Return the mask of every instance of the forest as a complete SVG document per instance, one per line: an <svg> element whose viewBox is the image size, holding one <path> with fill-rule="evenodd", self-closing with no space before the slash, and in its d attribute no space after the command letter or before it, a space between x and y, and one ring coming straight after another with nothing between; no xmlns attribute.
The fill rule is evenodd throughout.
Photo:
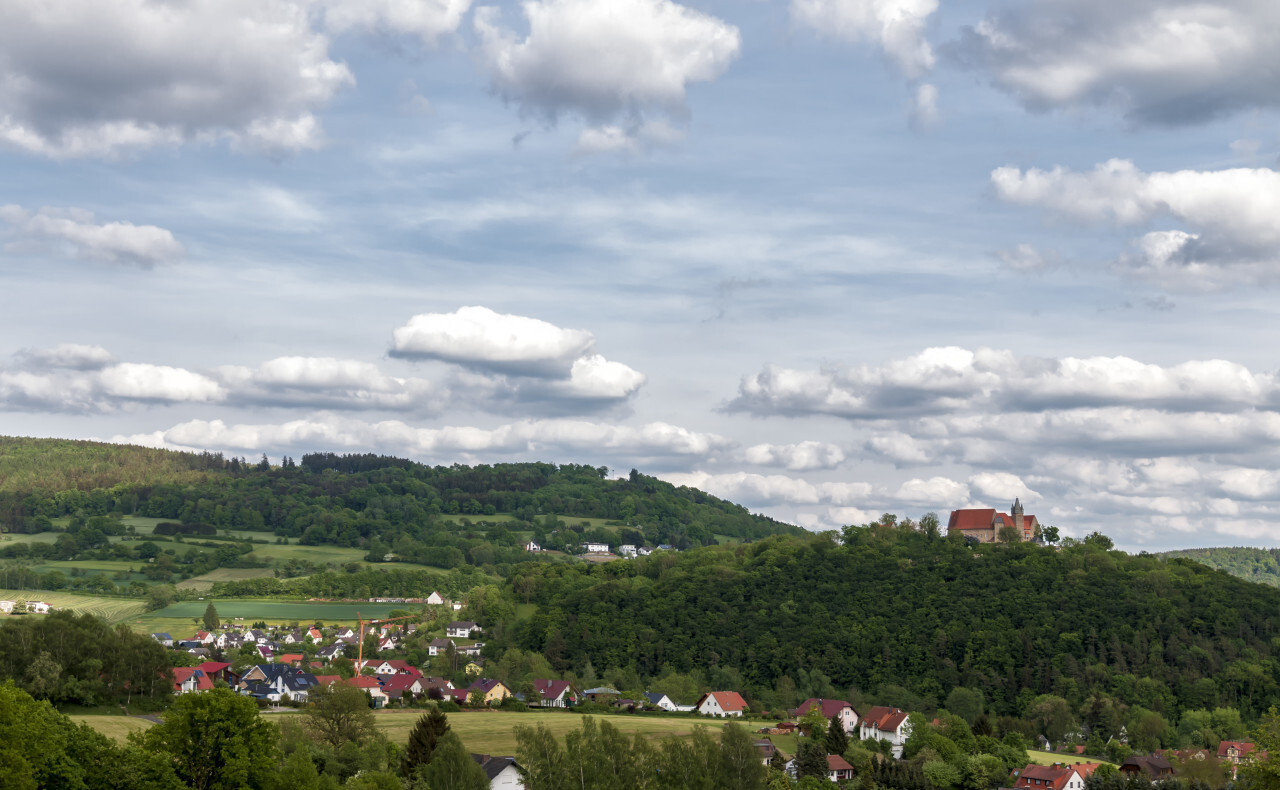
<svg viewBox="0 0 1280 790"><path fill-rule="evenodd" d="M1280 691L1280 590L1245 582L1187 560L1125 555L1100 535L1059 549L1031 544L976 545L907 527L847 527L841 535L780 536L745 545L661 555L591 568L525 564L512 570L511 595L537 604L536 613L505 633L511 644L542 654L559 670L629 673L645 678L697 673L713 686L743 690L755 706L772 710L813 695L927 711L960 701L1012 726L1042 697L1070 712L1069 719L1106 739L1149 711L1158 743L1177 743L1172 727L1188 712L1228 707L1254 722Z"/></svg>
<svg viewBox="0 0 1280 790"><path fill-rule="evenodd" d="M1158 556L1169 558L1180 557L1194 560L1208 566L1247 580L1280 588L1280 549L1269 549L1250 547L1216 547L1178 550L1162 553Z"/></svg>

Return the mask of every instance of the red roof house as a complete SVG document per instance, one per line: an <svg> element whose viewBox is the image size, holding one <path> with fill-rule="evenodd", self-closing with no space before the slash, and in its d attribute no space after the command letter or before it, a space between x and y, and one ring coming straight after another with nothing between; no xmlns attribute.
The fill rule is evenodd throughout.
<svg viewBox="0 0 1280 790"><path fill-rule="evenodd" d="M733 691L715 691L706 693L700 698L695 706L695 710L700 714L718 717L724 717L729 716L740 717L744 715L748 707L741 695Z"/></svg>
<svg viewBox="0 0 1280 790"><path fill-rule="evenodd" d="M1010 514L1001 513L992 508L978 509L965 509L952 511L948 524L948 534L957 534L986 543L993 543L1000 539L1000 531L1006 527L1012 527L1017 531L1020 540L1029 541L1038 539L1040 535L1040 525L1035 515L1025 516L1019 499L1015 499Z"/></svg>

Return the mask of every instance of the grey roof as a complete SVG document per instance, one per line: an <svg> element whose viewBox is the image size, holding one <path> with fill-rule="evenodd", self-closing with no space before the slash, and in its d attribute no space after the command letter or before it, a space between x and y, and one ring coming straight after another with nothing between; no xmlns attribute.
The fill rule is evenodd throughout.
<svg viewBox="0 0 1280 790"><path fill-rule="evenodd" d="M650 692L645 692L644 697L652 704L656 705L663 699L668 697L662 693Z"/></svg>
<svg viewBox="0 0 1280 790"><path fill-rule="evenodd" d="M484 754L471 754L472 758L478 763L485 772L491 783L503 770L510 765L518 765L513 757L501 756L492 756Z"/></svg>

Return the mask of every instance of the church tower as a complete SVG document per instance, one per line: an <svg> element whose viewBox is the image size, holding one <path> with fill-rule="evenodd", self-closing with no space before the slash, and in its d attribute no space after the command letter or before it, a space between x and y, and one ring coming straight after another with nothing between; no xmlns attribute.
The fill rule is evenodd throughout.
<svg viewBox="0 0 1280 790"><path fill-rule="evenodd" d="M1010 514L1013 525L1017 531L1020 539L1025 539L1024 510L1020 502L1020 498L1015 497L1015 501L1012 506Z"/></svg>

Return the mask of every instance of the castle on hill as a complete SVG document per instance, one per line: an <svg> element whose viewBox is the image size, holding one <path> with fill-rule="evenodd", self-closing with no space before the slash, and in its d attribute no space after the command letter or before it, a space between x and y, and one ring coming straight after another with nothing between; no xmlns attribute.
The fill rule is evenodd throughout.
<svg viewBox="0 0 1280 790"><path fill-rule="evenodd" d="M984 543L994 543L1001 539L1001 531L1006 528L1012 529L1020 541L1041 541L1041 527L1035 515L1025 515L1019 498L1015 498L1009 514L998 512L993 508L955 510L951 512L948 527L948 534L959 534L966 538L973 538Z"/></svg>

